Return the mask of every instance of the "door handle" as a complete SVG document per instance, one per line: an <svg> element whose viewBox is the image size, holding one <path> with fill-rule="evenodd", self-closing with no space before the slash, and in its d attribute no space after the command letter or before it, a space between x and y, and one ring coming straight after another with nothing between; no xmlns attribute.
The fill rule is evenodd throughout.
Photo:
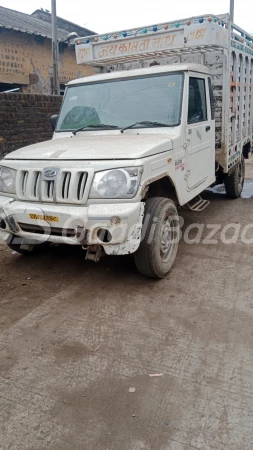
<svg viewBox="0 0 253 450"><path fill-rule="evenodd" d="M210 131L211 129L211 127L210 126L206 126L206 132Z"/></svg>

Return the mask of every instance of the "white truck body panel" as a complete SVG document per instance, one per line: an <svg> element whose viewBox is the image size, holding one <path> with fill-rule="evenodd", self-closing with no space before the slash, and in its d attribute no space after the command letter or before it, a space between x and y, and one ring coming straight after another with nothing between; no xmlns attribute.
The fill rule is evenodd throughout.
<svg viewBox="0 0 253 450"><path fill-rule="evenodd" d="M178 71L182 72L187 71L209 74L210 76L210 71L208 67L203 67L203 65L194 63L178 63L176 66L172 65L167 65L157 66L142 68L128 68L127 70L119 71L105 72L74 80L70 81L68 84L68 86L83 84L88 84L98 82L104 82L117 79L132 78L140 76L146 76L154 74L172 73L173 72Z"/></svg>
<svg viewBox="0 0 253 450"><path fill-rule="evenodd" d="M142 158L165 152L173 148L172 140L174 137L167 134L158 134L140 135L124 133L123 135L118 132L108 135L99 135L95 132L91 135L85 135L85 140L79 135L72 139L70 144L70 138L64 136L60 139L56 139L28 146L28 147L13 152L8 159L35 160L79 160L111 160L116 159L120 160L131 159Z"/></svg>

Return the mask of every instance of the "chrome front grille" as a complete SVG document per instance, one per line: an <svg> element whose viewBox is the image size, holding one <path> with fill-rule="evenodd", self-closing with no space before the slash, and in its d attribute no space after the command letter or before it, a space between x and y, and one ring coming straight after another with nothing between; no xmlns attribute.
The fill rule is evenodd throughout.
<svg viewBox="0 0 253 450"><path fill-rule="evenodd" d="M79 201L83 198L85 190L86 182L87 178L87 174L85 173L80 173L80 176L78 181L77 190L77 198Z"/></svg>
<svg viewBox="0 0 253 450"><path fill-rule="evenodd" d="M21 200L57 203L85 203L88 197L87 186L88 172L76 169L68 170L53 169L51 170L47 168L42 170L20 170L18 174L17 183L17 195Z"/></svg>
<svg viewBox="0 0 253 450"><path fill-rule="evenodd" d="M70 184L71 178L71 173L69 172L65 172L63 176L62 189L62 198L64 199L68 199L69 197Z"/></svg>
<svg viewBox="0 0 253 450"><path fill-rule="evenodd" d="M43 180L42 187L42 199L44 199L48 201L53 201L54 197L55 181L47 180Z"/></svg>
<svg viewBox="0 0 253 450"><path fill-rule="evenodd" d="M27 189L27 185L28 177L29 172L27 171L23 171L22 176L22 185L21 187L22 193L24 196Z"/></svg>
<svg viewBox="0 0 253 450"><path fill-rule="evenodd" d="M41 172L36 171L34 172L33 173L33 177L32 184L33 194L35 198L39 198L39 189L41 177Z"/></svg>

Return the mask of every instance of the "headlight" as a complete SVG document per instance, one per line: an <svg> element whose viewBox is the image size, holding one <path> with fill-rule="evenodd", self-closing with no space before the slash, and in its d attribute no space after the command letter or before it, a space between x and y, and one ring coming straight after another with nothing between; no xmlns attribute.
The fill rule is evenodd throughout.
<svg viewBox="0 0 253 450"><path fill-rule="evenodd" d="M16 193L16 175L17 171L8 167L0 166L0 192L8 193L12 193L12 194Z"/></svg>
<svg viewBox="0 0 253 450"><path fill-rule="evenodd" d="M132 167L130 168L114 169L96 173L93 182L90 193L90 198L133 198L136 194L139 186L143 168L141 167Z"/></svg>

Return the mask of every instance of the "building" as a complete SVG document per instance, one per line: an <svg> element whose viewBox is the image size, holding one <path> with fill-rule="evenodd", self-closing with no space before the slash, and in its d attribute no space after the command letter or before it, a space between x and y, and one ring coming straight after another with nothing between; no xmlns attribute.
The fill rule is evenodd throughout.
<svg viewBox="0 0 253 450"><path fill-rule="evenodd" d="M57 24L58 28L62 29L67 31L67 34L72 32L76 32L80 37L94 34L94 32L92 31L82 27L67 20L59 17L57 17ZM32 13L32 16L50 24L51 24L51 13L47 10L42 9L38 9Z"/></svg>
<svg viewBox="0 0 253 450"><path fill-rule="evenodd" d="M37 10L31 15L12 10L4 7L0 7L0 92L13 89L17 89L21 92L51 94L52 90L53 69L52 64L52 42L51 15L49 12ZM67 82L73 79L94 74L93 68L88 66L78 66L76 63L74 44L66 42L66 38L69 32L75 32L79 35L83 36L93 34L93 32L58 17L59 62L59 74L61 91L64 91L64 87Z"/></svg>

